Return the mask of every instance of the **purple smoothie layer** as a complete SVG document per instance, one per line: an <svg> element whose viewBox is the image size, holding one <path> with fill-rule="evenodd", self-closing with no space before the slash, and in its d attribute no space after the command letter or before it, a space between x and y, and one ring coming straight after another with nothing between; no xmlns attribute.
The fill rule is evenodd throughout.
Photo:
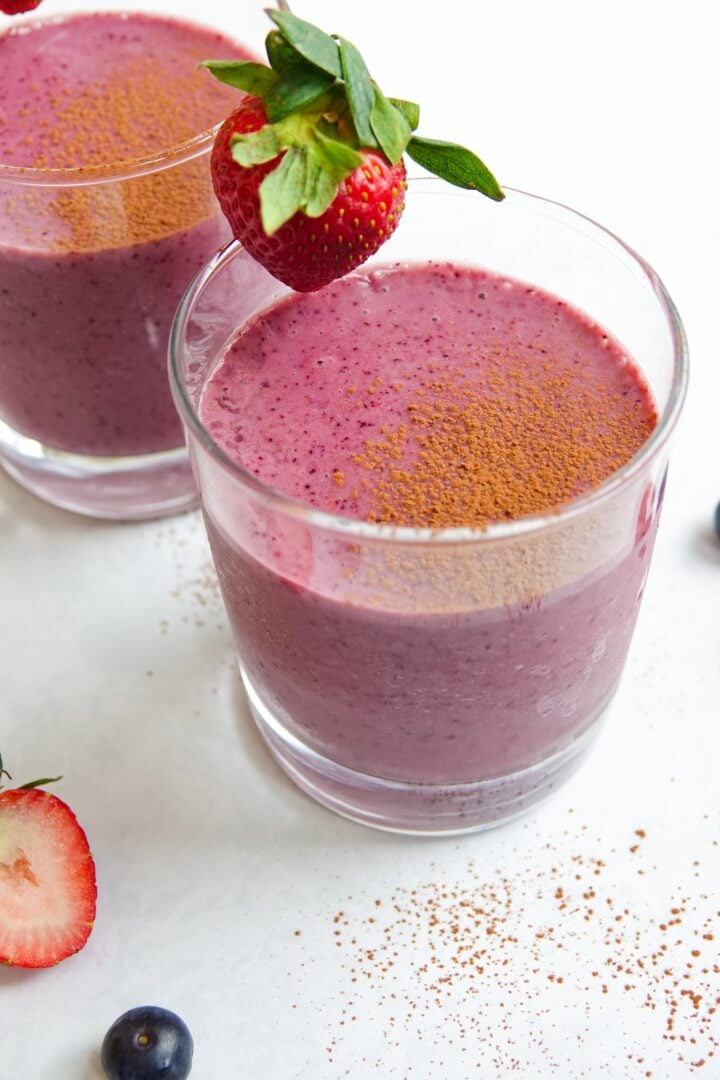
<svg viewBox="0 0 720 1080"><path fill-rule="evenodd" d="M203 262L228 239L224 218L211 218L188 230L149 244L92 253L51 255L0 246L0 418L22 433L58 449L93 455L128 455L166 450L183 445L183 432L167 386L166 358L168 334L174 313L186 286Z"/></svg>
<svg viewBox="0 0 720 1080"><path fill-rule="evenodd" d="M648 517L641 490L634 489L617 503L570 524L499 544L426 549L332 537L269 506L233 519L225 495L205 500L209 536L244 669L259 698L278 723L314 751L353 770L389 779L444 784L476 781L519 772L563 749L597 720L617 685L631 638L650 558L657 516ZM655 405L640 372L617 343L579 311L541 291L479 271L427 267L358 273L319 296L294 297L261 316L240 335L210 378L201 403L200 418L226 453L264 481L309 505L363 520L376 514L374 481L384 470L367 470L368 447L389 441L399 470L414 470L425 451L416 439L392 439L433 385L444 393L462 358L476 398L489 393L487 357L493 357L493 387L509 410L518 407L515 379L498 383L497 364L536 373L541 396L561 426L578 394L617 404L624 425L636 422L639 446L656 421ZM597 413L582 437L603 446L614 417ZM606 477L622 463L610 453L602 471ZM522 477L532 484L530 465L521 466ZM612 541L597 539L611 523ZM584 491L582 476L572 475L572 484ZM549 364L559 377L545 383Z"/></svg>
<svg viewBox="0 0 720 1080"><path fill-rule="evenodd" d="M167 339L174 311L191 277L230 236L212 195L206 157L153 175L73 187L49 187L11 182L0 166L0 420L49 446L76 453L108 456L143 454L182 446L184 436L171 400L166 375ZM196 69L199 60L219 55L245 57L248 52L219 35L185 22L138 14L98 13L35 22L0 34L0 163L34 169L85 169L89 179L99 166L112 166L107 176L126 176L131 161L156 155L211 128L227 114L237 95ZM160 87L163 77L175 99L176 117L169 126L161 122L169 106Z"/></svg>
<svg viewBox="0 0 720 1080"><path fill-rule="evenodd" d="M607 704L619 680L635 624L654 539L655 525L622 560L530 602L468 612L397 612L372 605L343 602L281 576L236 547L211 519L207 528L243 667L268 711L305 745L343 766L387 779L444 784L470 782L518 772L557 752L590 727Z"/></svg>

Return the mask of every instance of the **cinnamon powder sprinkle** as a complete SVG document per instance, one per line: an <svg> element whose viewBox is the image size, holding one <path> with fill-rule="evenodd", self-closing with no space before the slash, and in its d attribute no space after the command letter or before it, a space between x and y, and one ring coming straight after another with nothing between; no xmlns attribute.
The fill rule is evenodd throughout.
<svg viewBox="0 0 720 1080"><path fill-rule="evenodd" d="M197 159L173 168L117 182L65 189L58 193L46 208L39 207L40 219L51 215L55 234L49 245L52 252L84 252L122 248L164 239L216 215L217 208L207 181L207 160ZM32 191L28 197L40 202L38 196Z"/></svg>
<svg viewBox="0 0 720 1080"><path fill-rule="evenodd" d="M39 121L34 166L40 168L88 169L99 166L117 165L156 156L203 133L221 119L231 97L215 79L197 69L199 46L183 49L176 43L172 69L159 64L153 55L138 57L120 64L106 73L104 80L68 94L67 88L49 98L47 116Z"/></svg>
<svg viewBox="0 0 720 1080"><path fill-rule="evenodd" d="M86 168L136 160L182 143L207 129L222 112L224 95L216 90L213 81L196 70L189 57L179 57L176 72L159 69L152 56L139 58L109 73L104 83L88 87L71 99L52 98L53 119L41 127L36 167ZM208 177L208 161L204 157L123 181L65 189L56 196L51 207L55 218L66 226L53 245L54 250L82 251L114 248L157 240L187 228L218 213Z"/></svg>
<svg viewBox="0 0 720 1080"><path fill-rule="evenodd" d="M207 155L123 180L123 172L139 161L158 158L209 130L224 117L234 101L233 92L197 68L214 41L190 36L186 44L176 33L173 40L173 66L162 65L153 54L129 58L106 70L103 78L84 87L72 87L60 80L48 97L46 110L34 119L26 150L33 168L73 170L74 179L104 177L115 170L120 179L52 189L20 188L14 196L5 198L2 210L14 220L22 242L60 253L105 250L157 241L219 214L211 187Z"/></svg>
<svg viewBox="0 0 720 1080"><path fill-rule="evenodd" d="M353 461L373 475L365 483L372 505L368 519L384 524L439 527L478 526L544 512L602 484L607 477L630 460L652 432L658 419L655 408L636 394L598 384L589 387L545 357L531 365L497 349L485 359L484 386L479 394L477 380L460 369L427 381L407 408L408 420L394 430L384 429L380 438L369 440Z"/></svg>

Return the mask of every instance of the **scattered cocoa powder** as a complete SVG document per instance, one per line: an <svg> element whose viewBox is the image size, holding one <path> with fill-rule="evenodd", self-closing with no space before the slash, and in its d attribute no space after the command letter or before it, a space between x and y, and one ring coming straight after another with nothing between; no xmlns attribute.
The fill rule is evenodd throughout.
<svg viewBox="0 0 720 1080"><path fill-rule="evenodd" d="M169 595L173 603L173 619L160 619L161 634L167 634L176 620L193 626L198 629L210 629L223 635L229 650L230 645L226 620L216 572L207 545L206 534L199 515L187 514L176 523L154 529L154 545L164 564L170 564L175 582ZM235 665L234 652L229 651L230 667Z"/></svg>
<svg viewBox="0 0 720 1080"><path fill-rule="evenodd" d="M632 885L634 875L654 875L657 869L644 853L646 830L635 830L641 842L637 855L609 847L582 828L569 830L572 846L545 839L541 859L528 847L511 875L468 860L458 880L436 871L414 886L391 888L382 901L375 895L349 897L331 917L329 934L340 948L340 977L331 984L339 1008L329 1026L328 1057L333 1064L339 1060L344 1028L360 1014L372 1023L389 1049L424 1042L428 1063L434 1057L437 1076L443 1075L443 1049L460 1048L467 1071L452 1070L453 1077L484 1075L568 1076L568 1060L563 1061L562 1038L593 1044L601 1001L603 1017L614 1017L612 1042L603 1049L628 1060L628 1071L607 1073L661 1079L704 1071L707 1076L719 1075L720 959L714 938L720 913L713 890L668 892L658 887L638 893ZM567 1035L551 1021L571 1004L574 1017L587 1016L587 1030L574 1019ZM693 877L700 875L700 862L692 861ZM382 1075L397 1075L386 1061Z"/></svg>

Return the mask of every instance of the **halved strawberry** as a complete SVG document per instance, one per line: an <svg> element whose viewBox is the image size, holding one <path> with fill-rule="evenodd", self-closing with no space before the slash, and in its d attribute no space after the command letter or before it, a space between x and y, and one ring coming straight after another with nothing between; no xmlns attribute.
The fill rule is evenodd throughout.
<svg viewBox="0 0 720 1080"><path fill-rule="evenodd" d="M300 291L312 291L349 272L373 254L395 230L404 206L405 177L404 152L429 171L458 186L477 190L498 201L505 197L493 175L474 153L461 146L414 135L420 117L417 104L383 95L355 46L341 37L328 35L287 11L267 10L276 27L265 40L269 66L250 61L205 61L214 77L249 94L218 131L211 159L211 172L215 193L237 239L271 274Z"/></svg>
<svg viewBox="0 0 720 1080"><path fill-rule="evenodd" d="M0 791L0 962L24 968L49 967L79 951L86 943L94 923L97 895L95 870L86 835L70 808L53 794L32 787Z"/></svg>

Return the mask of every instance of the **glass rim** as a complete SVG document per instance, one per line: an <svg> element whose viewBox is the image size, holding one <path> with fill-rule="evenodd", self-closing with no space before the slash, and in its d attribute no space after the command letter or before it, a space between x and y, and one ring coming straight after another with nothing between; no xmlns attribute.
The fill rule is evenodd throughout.
<svg viewBox="0 0 720 1080"><path fill-rule="evenodd" d="M129 180L183 164L203 155L211 148L217 133L222 124L222 120L216 124L179 143L174 144L155 153L98 165L51 168L11 165L0 162L0 183L6 182L24 186L59 187L72 187ZM78 15L91 15L93 11L80 10L43 17L35 17L24 21L21 25L47 25L61 22ZM133 9L117 9L115 14L124 15L137 14ZM208 28L184 18L179 21L204 29ZM158 13L142 9L142 14L152 17Z"/></svg>
<svg viewBox="0 0 720 1080"><path fill-rule="evenodd" d="M688 374L688 353L686 336L679 314L660 277L638 253L615 234L585 215L559 202L503 185L508 204L527 205L562 222L581 222L602 234L605 241L620 248L642 272L663 312L673 345L673 369L670 393L652 433L629 462L611 474L601 485L551 510L511 520L478 526L422 527L379 524L346 517L312 507L266 483L234 460L218 445L203 425L187 392L181 369L184 332L195 302L214 275L245 250L236 239L219 251L191 281L178 307L171 330L168 355L171 387L176 406L187 428L209 454L242 485L294 518L301 518L310 525L350 538L409 544L435 544L450 545L504 540L538 532L569 521L597 507L631 484L663 447L677 422L687 390ZM426 194L442 191L462 197L478 198L476 193L448 187L445 182L424 177L410 179L408 184Z"/></svg>

